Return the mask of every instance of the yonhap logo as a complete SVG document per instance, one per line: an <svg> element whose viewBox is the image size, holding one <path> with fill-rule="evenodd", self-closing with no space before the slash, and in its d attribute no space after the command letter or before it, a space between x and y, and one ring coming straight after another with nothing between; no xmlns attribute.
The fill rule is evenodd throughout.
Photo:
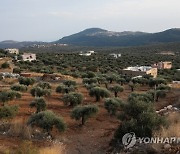
<svg viewBox="0 0 180 154"><path fill-rule="evenodd" d="M127 133L123 136L122 141L122 142L126 149L127 147L127 149L133 147L136 143L136 136L134 132L130 132L132 133Z"/></svg>

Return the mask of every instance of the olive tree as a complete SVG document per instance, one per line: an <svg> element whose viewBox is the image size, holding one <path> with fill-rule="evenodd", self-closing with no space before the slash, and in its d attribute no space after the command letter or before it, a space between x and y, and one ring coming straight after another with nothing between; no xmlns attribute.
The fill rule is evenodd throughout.
<svg viewBox="0 0 180 154"><path fill-rule="evenodd" d="M33 114L28 120L27 124L33 127L34 126L39 127L45 130L50 136L50 133L53 128L53 127L57 128L59 132L61 132L65 131L66 127L66 125L63 119L64 118L62 118L51 111L43 111L36 114Z"/></svg>
<svg viewBox="0 0 180 154"><path fill-rule="evenodd" d="M33 107L37 108L36 109L36 113L43 111L47 110L46 109L46 105L47 107L46 102L44 98L35 98L30 104L29 106L32 108Z"/></svg>
<svg viewBox="0 0 180 154"><path fill-rule="evenodd" d="M47 89L43 89L40 87L33 87L30 92L32 96L36 97L49 96L51 95L51 90Z"/></svg>
<svg viewBox="0 0 180 154"><path fill-rule="evenodd" d="M145 101L142 100L149 100L140 98L137 96L136 95L134 99L128 99L128 102L123 105L122 107L121 114L119 114L119 118L122 122L118 129L117 129L115 133L114 138L115 143L122 143L122 138L124 135L125 134L130 132L134 132L137 136L142 137L146 136L147 137L152 137L154 131L159 129L162 125L165 125L165 121L163 117L159 116L156 112L153 107L153 103L152 102L148 103Z"/></svg>
<svg viewBox="0 0 180 154"><path fill-rule="evenodd" d="M11 90L24 92L27 91L27 86L25 85L16 84L11 86Z"/></svg>
<svg viewBox="0 0 180 154"><path fill-rule="evenodd" d="M115 97L117 97L119 92L123 92L124 88L122 86L118 85L114 85L114 86L109 87L109 90L113 92L114 92Z"/></svg>
<svg viewBox="0 0 180 154"><path fill-rule="evenodd" d="M0 102L4 103L3 104L3 106L9 101L10 101L17 98L21 98L21 94L17 92L13 91L3 91L1 92L0 93Z"/></svg>
<svg viewBox="0 0 180 154"><path fill-rule="evenodd" d="M94 115L97 114L98 110L99 110L97 106L93 105L87 105L83 106L78 106L73 109L71 115L72 119L79 120L81 120L82 125L84 125L87 120Z"/></svg>
<svg viewBox="0 0 180 154"><path fill-rule="evenodd" d="M122 100L121 100L117 98L109 98L105 99L105 101L104 106L106 110L107 110L110 115L116 115L116 114L118 110L123 104Z"/></svg>
<svg viewBox="0 0 180 154"><path fill-rule="evenodd" d="M41 87L43 89L51 89L51 87L50 83L46 82L41 82L37 84L37 87Z"/></svg>
<svg viewBox="0 0 180 154"><path fill-rule="evenodd" d="M35 79L33 78L20 77L18 80L19 80L19 83L27 86L32 85L35 83Z"/></svg>
<svg viewBox="0 0 180 154"><path fill-rule="evenodd" d="M83 95L80 93L79 93L71 92L73 93L65 94L62 99L65 105L74 106L81 104L83 100Z"/></svg>
<svg viewBox="0 0 180 154"><path fill-rule="evenodd" d="M65 85L69 87L72 86L76 86L77 82L76 84L76 81L70 80L66 80L62 83Z"/></svg>
<svg viewBox="0 0 180 154"><path fill-rule="evenodd" d="M61 84L56 88L56 92L59 93L67 93L75 91L75 87L73 85L69 86L63 85L65 84Z"/></svg>
<svg viewBox="0 0 180 154"><path fill-rule="evenodd" d="M0 119L7 119L12 118L17 114L18 110L18 106L17 105L9 106L5 105L7 106L0 107Z"/></svg>
<svg viewBox="0 0 180 154"><path fill-rule="evenodd" d="M110 96L110 92L105 88L97 87L95 87L89 90L91 91L89 92L90 96L93 96L91 97L95 96L96 98L97 103L99 100L100 102L100 98L109 97Z"/></svg>

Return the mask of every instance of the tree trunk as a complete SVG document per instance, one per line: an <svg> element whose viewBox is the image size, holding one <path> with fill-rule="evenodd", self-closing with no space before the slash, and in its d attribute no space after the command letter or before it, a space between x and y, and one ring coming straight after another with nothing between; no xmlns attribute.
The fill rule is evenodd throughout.
<svg viewBox="0 0 180 154"><path fill-rule="evenodd" d="M98 96L96 96L96 101L97 103L100 99L100 97Z"/></svg>
<svg viewBox="0 0 180 154"><path fill-rule="evenodd" d="M83 114L82 119L82 125L86 124L85 123L85 118Z"/></svg>
<svg viewBox="0 0 180 154"><path fill-rule="evenodd" d="M116 98L118 93L117 92L114 93L115 95Z"/></svg>

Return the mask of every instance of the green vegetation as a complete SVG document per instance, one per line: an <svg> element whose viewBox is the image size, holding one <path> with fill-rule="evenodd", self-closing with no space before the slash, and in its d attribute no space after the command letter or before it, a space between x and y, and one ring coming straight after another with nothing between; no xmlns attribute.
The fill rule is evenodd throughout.
<svg viewBox="0 0 180 154"><path fill-rule="evenodd" d="M29 118L28 122L28 125L39 127L45 130L50 134L50 133L53 128L53 127L57 128L59 132L61 132L65 131L66 127L66 125L61 117L57 116L56 114L51 111L43 111L36 114L34 114Z"/></svg>
<svg viewBox="0 0 180 154"><path fill-rule="evenodd" d="M110 115L116 115L117 112L120 108L120 106L121 108L123 104L122 100L121 100L118 98L109 98L105 99L105 101L104 106L106 110L107 110Z"/></svg>
<svg viewBox="0 0 180 154"><path fill-rule="evenodd" d="M12 118L17 114L18 110L18 106L14 105L15 106L6 106L0 107L0 119L7 119Z"/></svg>
<svg viewBox="0 0 180 154"><path fill-rule="evenodd" d="M11 85L11 90L23 92L27 91L27 86L23 85L16 84L12 86Z"/></svg>
<svg viewBox="0 0 180 154"><path fill-rule="evenodd" d="M1 68L5 69L10 67L10 64L7 62L6 62L2 64L1 67Z"/></svg>
<svg viewBox="0 0 180 154"><path fill-rule="evenodd" d="M105 88L97 87L95 87L89 90L91 91L89 92L90 96L93 96L91 97L95 96L96 98L96 102L100 101L100 98L109 97L110 96L110 92Z"/></svg>
<svg viewBox="0 0 180 154"><path fill-rule="evenodd" d="M36 109L36 113L43 111L47 110L46 109L46 105L47 107L46 102L44 98L34 98L36 99L32 101L29 106L32 108L33 107L37 108Z"/></svg>
<svg viewBox="0 0 180 154"><path fill-rule="evenodd" d="M35 83L35 79L31 78L21 77L19 79L19 83L27 86L32 85Z"/></svg>
<svg viewBox="0 0 180 154"><path fill-rule="evenodd" d="M80 93L79 93L71 92L73 93L65 94L62 99L65 105L74 106L81 104L83 100L83 95Z"/></svg>
<svg viewBox="0 0 180 154"><path fill-rule="evenodd" d="M94 115L97 114L98 110L98 107L94 105L86 105L84 106L78 106L73 109L71 115L72 118L76 120L80 120L81 118L81 122L83 126L87 120Z"/></svg>
<svg viewBox="0 0 180 154"><path fill-rule="evenodd" d="M114 92L115 97L117 97L119 92L123 92L124 88L122 86L118 85L115 85L108 88L113 92Z"/></svg>
<svg viewBox="0 0 180 154"><path fill-rule="evenodd" d="M7 102L17 98L21 98L21 94L17 92L13 91L3 91L1 92L0 93L0 101L3 105L4 106Z"/></svg>
<svg viewBox="0 0 180 154"><path fill-rule="evenodd" d="M33 87L30 92L32 96L36 97L49 96L51 95L51 90L47 89L44 89L40 87Z"/></svg>

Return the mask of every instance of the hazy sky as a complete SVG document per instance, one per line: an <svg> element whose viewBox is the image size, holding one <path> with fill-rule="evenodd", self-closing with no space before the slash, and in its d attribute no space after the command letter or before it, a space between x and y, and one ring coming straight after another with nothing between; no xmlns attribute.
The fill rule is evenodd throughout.
<svg viewBox="0 0 180 154"><path fill-rule="evenodd" d="M15 40L20 41L27 40L34 41L32 40L43 41L53 41L65 36L81 31L87 28L97 27L113 31L135 31L156 32L164 30L170 28L180 27L180 0L0 0L0 41L5 40Z"/></svg>

